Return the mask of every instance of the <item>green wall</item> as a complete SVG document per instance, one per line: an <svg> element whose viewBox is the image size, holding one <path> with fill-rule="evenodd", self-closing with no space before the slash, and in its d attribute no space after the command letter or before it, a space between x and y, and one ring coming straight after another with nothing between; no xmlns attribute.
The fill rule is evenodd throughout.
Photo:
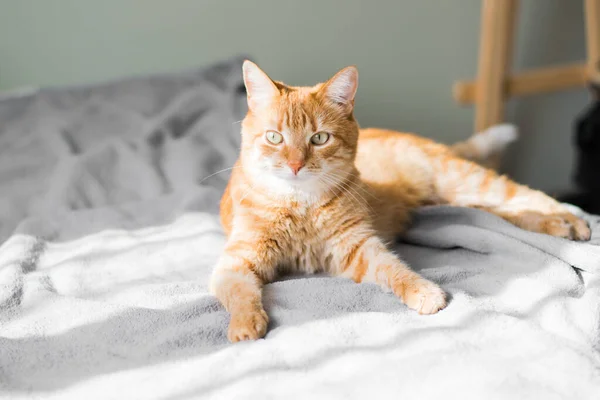
<svg viewBox="0 0 600 400"><path fill-rule="evenodd" d="M357 64L361 75L356 115L363 126L379 126L418 132L448 143L466 137L472 130L472 110L455 105L451 96L451 87L454 80L475 75L481 0L300 0L0 0L0 90L29 85L57 85L99 81L123 75L173 70L206 64L238 53L250 54L273 78L296 84L309 84L325 79L347 64ZM522 127L523 140L511 149L505 169L521 181L550 191L568 186L572 157L570 141L572 120L588 101L584 89L515 101L509 108L509 119ZM582 0L522 0L515 63L517 68L584 59Z"/></svg>

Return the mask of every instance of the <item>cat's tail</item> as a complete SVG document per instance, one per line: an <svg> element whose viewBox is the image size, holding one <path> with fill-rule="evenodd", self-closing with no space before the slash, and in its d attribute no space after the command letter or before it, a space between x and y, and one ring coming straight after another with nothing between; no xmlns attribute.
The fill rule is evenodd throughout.
<svg viewBox="0 0 600 400"><path fill-rule="evenodd" d="M499 124L491 127L470 137L470 138L464 141L456 143L450 147L453 153L462 158L485 164L488 158L503 151L508 145L518 139L518 131L515 125L508 124Z"/></svg>

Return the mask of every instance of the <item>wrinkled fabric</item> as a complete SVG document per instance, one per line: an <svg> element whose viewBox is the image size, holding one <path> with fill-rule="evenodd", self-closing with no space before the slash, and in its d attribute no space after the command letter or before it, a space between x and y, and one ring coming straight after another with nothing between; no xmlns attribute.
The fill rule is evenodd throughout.
<svg viewBox="0 0 600 400"><path fill-rule="evenodd" d="M590 243L577 243L524 231L480 210L433 206L419 211L397 252L425 276L439 283L449 294L449 307L434 316L421 316L407 309L396 297L374 285L321 276L291 276L264 287L264 304L271 321L266 339L232 345L225 339L229 316L207 289L208 279L226 239L218 220L218 202L230 171L239 150L239 120L243 117L245 96L241 76L241 57L205 69L66 89L46 89L17 98L0 99L0 240L4 242L0 248L0 397L15 399L192 399L344 398L595 399L600 392L600 217L585 215L594 230Z"/></svg>

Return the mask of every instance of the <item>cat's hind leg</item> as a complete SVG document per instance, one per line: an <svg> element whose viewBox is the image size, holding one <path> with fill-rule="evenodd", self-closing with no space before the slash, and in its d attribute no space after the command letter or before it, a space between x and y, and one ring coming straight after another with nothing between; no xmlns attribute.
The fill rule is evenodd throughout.
<svg viewBox="0 0 600 400"><path fill-rule="evenodd" d="M542 192L526 187L477 164L457 157L445 156L433 160L435 171L435 188L438 196L449 204L483 209L499 216L515 225L527 230L575 240L589 240L591 232L586 221L572 214L568 208Z"/></svg>

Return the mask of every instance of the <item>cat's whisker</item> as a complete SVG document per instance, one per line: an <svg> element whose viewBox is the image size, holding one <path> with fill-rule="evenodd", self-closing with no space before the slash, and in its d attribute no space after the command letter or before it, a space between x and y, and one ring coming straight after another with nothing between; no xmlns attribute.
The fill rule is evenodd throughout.
<svg viewBox="0 0 600 400"><path fill-rule="evenodd" d="M328 186L327 188L326 186L326 190L331 193L335 200L341 199L340 198L341 191L336 192L335 190ZM326 183L324 180L322 181L319 179L321 178L317 178L322 182Z"/></svg>
<svg viewBox="0 0 600 400"><path fill-rule="evenodd" d="M354 201L353 202L360 208L364 211L371 215L375 215L375 211L370 206L367 201L355 191L353 192L350 187L345 186L345 183L340 180L336 180L332 177L325 174L320 176L326 180L329 180L330 184L337 186L344 192L348 194ZM362 200L361 201L353 194L359 195Z"/></svg>
<svg viewBox="0 0 600 400"><path fill-rule="evenodd" d="M242 202L252 191L254 191L255 190L254 186L249 182L247 182L248 188L244 193L240 199L239 202L240 206Z"/></svg>
<svg viewBox="0 0 600 400"><path fill-rule="evenodd" d="M209 178L214 176L220 173L224 172L237 168L241 168L241 166L234 166L232 167L226 168L209 175L199 181L198 184L200 184Z"/></svg>
<svg viewBox="0 0 600 400"><path fill-rule="evenodd" d="M378 200L378 198L374 196L365 189L363 188L359 185L353 182L349 183L348 182L344 182L345 185L359 195L360 193L370 195L373 199ZM361 194L361 198L363 197ZM367 201L366 198L365 201Z"/></svg>
<svg viewBox="0 0 600 400"><path fill-rule="evenodd" d="M367 199L366 199L355 189L347 184L346 183L346 188L349 194L352 193L359 197L362 201L361 205L362 204L364 205L364 209L370 212L371 214L372 215L376 215L376 211L372 208Z"/></svg>
<svg viewBox="0 0 600 400"><path fill-rule="evenodd" d="M243 201L248 195L251 192L252 188L248 188L244 193L242 197L240 198L239 203L241 205Z"/></svg>
<svg viewBox="0 0 600 400"><path fill-rule="evenodd" d="M318 176L317 179L319 182L324 183L328 186L325 187L326 190L332 194L335 198L335 199L339 199L340 194L335 192L330 186L332 184L325 181L325 180Z"/></svg>
<svg viewBox="0 0 600 400"><path fill-rule="evenodd" d="M340 185L341 185L347 189L361 198L365 204L365 205L371 212L375 213L375 212L366 199L360 194L356 188L361 187L355 184L354 182L354 186L346 180L344 181L341 179L346 179L331 173L326 173L323 175L327 176L330 175L329 178L335 180L334 176L335 177L337 177ZM363 191L367 191L364 188ZM376 197L373 198L377 199Z"/></svg>
<svg viewBox="0 0 600 400"><path fill-rule="evenodd" d="M367 194L376 200L380 199L372 193L371 192L355 182L353 182L354 186L356 189L360 189L362 192ZM330 171L326 172L326 174L331 174L329 175L335 176L339 178L344 179L344 177L340 175ZM347 172L348 175L355 177L359 179L360 179L360 176L356 174L350 173L352 172Z"/></svg>
<svg viewBox="0 0 600 400"><path fill-rule="evenodd" d="M353 193L361 199L363 201L359 204L362 204L364 209L369 212L370 215L376 215L376 214L375 210L371 207L367 200L362 197L357 191L352 189L353 188L348 187L347 189L347 193L352 195L353 198L355 196L351 194Z"/></svg>

